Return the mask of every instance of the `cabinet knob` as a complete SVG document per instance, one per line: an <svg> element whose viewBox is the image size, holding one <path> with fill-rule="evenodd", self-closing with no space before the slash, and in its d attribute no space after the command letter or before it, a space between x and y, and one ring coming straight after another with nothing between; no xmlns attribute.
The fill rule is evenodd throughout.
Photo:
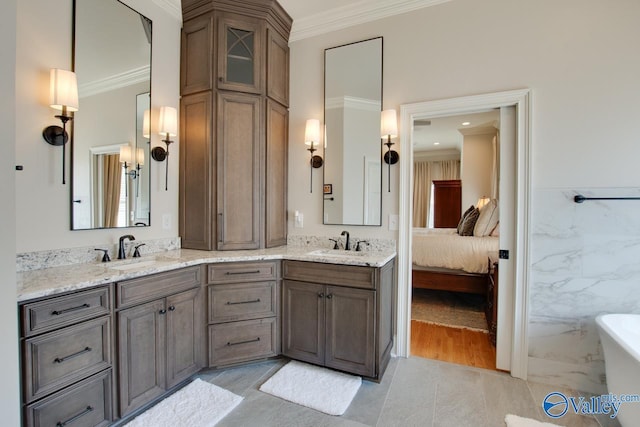
<svg viewBox="0 0 640 427"><path fill-rule="evenodd" d="M175 306L172 306L168 307L169 312L170 311L174 311L175 310Z"/></svg>
<svg viewBox="0 0 640 427"><path fill-rule="evenodd" d="M321 298L325 297L324 296L324 294L322 293L318 293L318 297Z"/></svg>
<svg viewBox="0 0 640 427"><path fill-rule="evenodd" d="M333 295L332 294L328 294L326 298L328 299L332 299Z"/></svg>
<svg viewBox="0 0 640 427"><path fill-rule="evenodd" d="M162 315L166 314L167 310L165 309L161 309L160 311L159 309L159 314Z"/></svg>
<svg viewBox="0 0 640 427"><path fill-rule="evenodd" d="M224 78L222 77L220 77L218 78L219 82L224 82Z"/></svg>

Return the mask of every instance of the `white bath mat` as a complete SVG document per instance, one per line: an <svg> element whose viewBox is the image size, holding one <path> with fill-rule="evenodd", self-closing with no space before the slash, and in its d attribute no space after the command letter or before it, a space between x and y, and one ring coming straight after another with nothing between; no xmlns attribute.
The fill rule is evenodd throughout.
<svg viewBox="0 0 640 427"><path fill-rule="evenodd" d="M362 382L360 377L344 374L327 369L295 361L290 361L259 388L262 391L292 402L332 415L342 415L350 405Z"/></svg>
<svg viewBox="0 0 640 427"><path fill-rule="evenodd" d="M212 427L229 413L241 402L244 398L219 387L201 380L197 379L187 386L157 404L137 417L126 425L126 427L175 427L179 426L200 427Z"/></svg>
<svg viewBox="0 0 640 427"><path fill-rule="evenodd" d="M527 418L525 418L510 414L505 417L506 426L509 427L563 427L556 424L542 422Z"/></svg>

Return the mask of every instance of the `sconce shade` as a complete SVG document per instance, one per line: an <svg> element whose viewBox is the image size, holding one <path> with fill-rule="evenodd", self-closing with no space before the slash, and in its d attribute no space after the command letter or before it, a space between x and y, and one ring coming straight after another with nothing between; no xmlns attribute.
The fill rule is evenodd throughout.
<svg viewBox="0 0 640 427"><path fill-rule="evenodd" d="M143 166L145 161L144 149L142 148L137 148L136 151L136 162L138 166Z"/></svg>
<svg viewBox="0 0 640 427"><path fill-rule="evenodd" d="M177 112L176 108L166 106L160 107L159 122L159 133L164 136L168 134L170 136L177 136Z"/></svg>
<svg viewBox="0 0 640 427"><path fill-rule="evenodd" d="M305 144L310 145L313 143L318 143L320 139L320 124L318 119L309 119L306 121L305 132Z"/></svg>
<svg viewBox="0 0 640 427"><path fill-rule="evenodd" d="M132 153L131 146L129 145L121 145L120 148L119 161L122 163L126 163L131 164L132 162Z"/></svg>
<svg viewBox="0 0 640 427"><path fill-rule="evenodd" d="M398 133L397 127L396 110L394 109L388 109L381 112L381 137L385 138L388 137L397 137Z"/></svg>
<svg viewBox="0 0 640 427"><path fill-rule="evenodd" d="M62 110L66 107L66 110L70 112L78 111L79 104L78 99L77 79L75 73L70 71L58 69L50 69L50 106L55 109Z"/></svg>
<svg viewBox="0 0 640 427"><path fill-rule="evenodd" d="M142 133L144 138L150 138L150 110L148 109L147 108L144 112L143 118L143 122Z"/></svg>
<svg viewBox="0 0 640 427"><path fill-rule="evenodd" d="M481 196L483 197L480 197L477 203L477 208L479 209L486 205L490 200L490 198L486 196Z"/></svg>

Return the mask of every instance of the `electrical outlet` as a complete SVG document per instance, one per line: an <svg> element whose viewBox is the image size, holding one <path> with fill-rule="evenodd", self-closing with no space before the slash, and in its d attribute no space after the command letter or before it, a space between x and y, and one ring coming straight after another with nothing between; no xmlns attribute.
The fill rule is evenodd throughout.
<svg viewBox="0 0 640 427"><path fill-rule="evenodd" d="M389 223L388 227L390 231L398 230L399 217L400 216L396 214L392 214L390 215L389 216Z"/></svg>
<svg viewBox="0 0 640 427"><path fill-rule="evenodd" d="M295 211L294 222L295 220L294 224L295 228L303 228L304 215L300 212L299 211Z"/></svg>
<svg viewBox="0 0 640 427"><path fill-rule="evenodd" d="M171 214L170 214L167 213L162 215L162 228L165 230L170 230L172 221Z"/></svg>

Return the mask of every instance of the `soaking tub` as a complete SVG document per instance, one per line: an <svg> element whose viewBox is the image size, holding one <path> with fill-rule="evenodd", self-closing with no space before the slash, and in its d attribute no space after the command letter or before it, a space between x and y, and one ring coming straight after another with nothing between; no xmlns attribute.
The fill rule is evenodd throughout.
<svg viewBox="0 0 640 427"><path fill-rule="evenodd" d="M640 315L628 314L605 314L597 317L596 322L604 351L606 376L608 392L615 395L630 394L640 395ZM617 417L623 427L635 427L640 426L640 402L623 403Z"/></svg>

